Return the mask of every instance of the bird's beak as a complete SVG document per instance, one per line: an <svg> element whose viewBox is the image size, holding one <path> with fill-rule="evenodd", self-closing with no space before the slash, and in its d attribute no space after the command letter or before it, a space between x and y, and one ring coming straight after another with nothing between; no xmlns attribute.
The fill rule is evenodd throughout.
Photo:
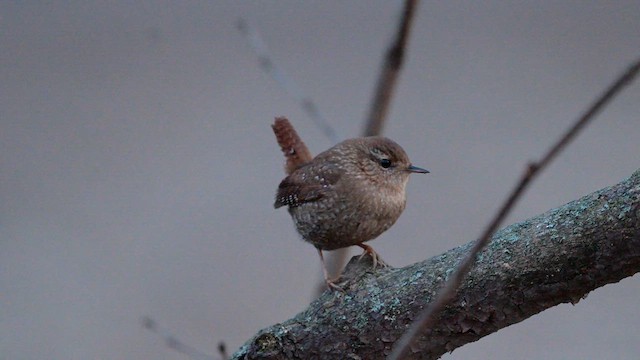
<svg viewBox="0 0 640 360"><path fill-rule="evenodd" d="M427 170L422 168L411 165L407 168L407 171L414 173L429 173L431 172Z"/></svg>

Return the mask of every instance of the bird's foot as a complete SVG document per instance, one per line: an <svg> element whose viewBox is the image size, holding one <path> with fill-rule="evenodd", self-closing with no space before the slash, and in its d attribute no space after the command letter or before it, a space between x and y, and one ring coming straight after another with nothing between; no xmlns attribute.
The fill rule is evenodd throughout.
<svg viewBox="0 0 640 360"><path fill-rule="evenodd" d="M340 277L338 277L333 279L325 278L325 282L330 291L339 291L343 293L347 292L340 286L336 284L340 279Z"/></svg>
<svg viewBox="0 0 640 360"><path fill-rule="evenodd" d="M371 256L373 261L373 269L377 268L378 263L381 267L389 267L389 265L383 261L379 254L370 246L365 244L358 244L358 246L364 249L363 253L360 255L359 260L360 260L367 254Z"/></svg>
<svg viewBox="0 0 640 360"><path fill-rule="evenodd" d="M336 277L338 278L331 279L329 278L329 274L325 263L323 254L321 249L318 248L317 250L321 261L324 278L329 290L334 291L336 290L344 293L345 291L343 288L335 283L339 281L341 277L341 276Z"/></svg>

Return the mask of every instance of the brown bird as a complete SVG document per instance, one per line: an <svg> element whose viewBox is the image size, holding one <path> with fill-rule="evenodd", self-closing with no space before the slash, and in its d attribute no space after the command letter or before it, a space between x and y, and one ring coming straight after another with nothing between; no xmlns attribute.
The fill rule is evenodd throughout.
<svg viewBox="0 0 640 360"><path fill-rule="evenodd" d="M274 207L287 206L296 227L302 238L315 246L321 258L325 280L330 289L343 290L330 279L325 265L322 251L336 249L356 245L364 249L363 256L368 253L373 257L374 267L379 263L384 264L372 247L363 243L377 237L395 223L404 209L406 202L405 186L411 173L428 173L429 171L412 165L402 147L390 139L382 137L366 137L346 140L321 153L310 161L290 170L290 174L279 184Z"/></svg>

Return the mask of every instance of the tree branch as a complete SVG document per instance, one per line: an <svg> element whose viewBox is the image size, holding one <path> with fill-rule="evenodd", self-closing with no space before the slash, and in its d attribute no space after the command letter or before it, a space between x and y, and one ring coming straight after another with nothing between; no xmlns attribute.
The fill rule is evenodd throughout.
<svg viewBox="0 0 640 360"><path fill-rule="evenodd" d="M399 360L404 358L409 351L413 341L421 331L433 326L436 314L444 308L451 300L466 274L467 274L476 260L477 256L488 243L495 232L523 194L531 182L579 133L601 110L621 92L624 87L632 82L640 70L640 60L635 62L605 90L603 94L594 101L569 129L549 150L540 161L530 163L516 186L509 195L496 214L486 227L482 234L469 253L458 265L453 274L433 301L417 318L404 335L395 345L394 349L387 360Z"/></svg>
<svg viewBox="0 0 640 360"><path fill-rule="evenodd" d="M437 317L436 325L419 336L412 346L408 358L432 359L561 303L576 303L591 291L606 284L617 282L640 271L640 169L631 178L536 217L510 226L496 233L488 247L479 254L477 263L462 283L453 300ZM472 242L430 259L399 269L379 269L371 272L371 264L352 259L345 271L346 284L341 285L348 292L326 292L304 311L291 319L262 330L233 355L232 359L291 359L295 358L352 359L382 359L423 309L434 299L438 290L451 275L459 262L466 257L473 246Z"/></svg>

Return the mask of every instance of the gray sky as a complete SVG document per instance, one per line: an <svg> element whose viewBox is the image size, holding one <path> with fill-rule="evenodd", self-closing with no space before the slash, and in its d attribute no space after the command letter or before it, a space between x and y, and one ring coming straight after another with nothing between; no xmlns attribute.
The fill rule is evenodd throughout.
<svg viewBox="0 0 640 360"><path fill-rule="evenodd" d="M4 2L0 3L0 350L2 359L184 359L139 325L140 316L150 315L189 344L213 355L218 341L225 341L232 352L259 329L291 317L307 305L321 270L314 247L300 241L287 212L272 209L274 192L283 175L282 158L269 126L274 116L287 115L315 154L332 145L286 93L257 66L256 57L234 26L238 16L246 17L259 29L278 62L316 102L343 139L359 135L384 50L394 28L401 3L397 1L357 2L219 2ZM640 1L456 2L421 2L404 70L385 133L405 147L414 164L430 169L432 174L411 178L407 210L394 227L371 243L390 265L405 266L474 239L529 160L538 157L604 87L640 54ZM640 322L638 277L596 290L575 306L564 304L453 352L444 359L601 359L636 359L640 350L637 326ZM507 223L527 218L624 179L640 167L640 84L626 90L532 187Z"/></svg>

